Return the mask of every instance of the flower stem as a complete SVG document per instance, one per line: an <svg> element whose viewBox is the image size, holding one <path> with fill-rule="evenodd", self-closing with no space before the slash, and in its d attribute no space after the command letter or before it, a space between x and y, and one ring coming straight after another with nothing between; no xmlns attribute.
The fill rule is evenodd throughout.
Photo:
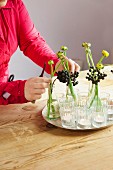
<svg viewBox="0 0 113 170"><path fill-rule="evenodd" d="M76 96L74 92L73 85L70 78L69 79L69 85L68 86L70 90L72 96L74 100L75 102L76 100ZM66 69L69 73L69 66L67 60L66 63ZM69 95L67 94L66 94L67 97ZM68 93L68 91L66 92Z"/></svg>
<svg viewBox="0 0 113 170"><path fill-rule="evenodd" d="M50 85L48 90L48 94L49 98L47 104L47 118L51 117L50 116L50 110L51 112L51 108L54 113L55 111L54 105L52 105L53 100L52 97L53 86L52 79L54 75L53 72L53 67L51 63L50 67L51 71L51 80Z"/></svg>
<svg viewBox="0 0 113 170"><path fill-rule="evenodd" d="M86 58L88 65L89 69L90 67L89 56L87 52L86 57Z"/></svg>
<svg viewBox="0 0 113 170"><path fill-rule="evenodd" d="M51 105L52 101L52 96L51 89L52 87L50 82L50 87L48 89L48 94L49 98L47 102L47 118L49 118L50 114Z"/></svg>
<svg viewBox="0 0 113 170"><path fill-rule="evenodd" d="M70 79L69 81L69 85L68 86L70 90L72 96L74 100L75 102L76 100L76 96L74 92L73 85Z"/></svg>
<svg viewBox="0 0 113 170"><path fill-rule="evenodd" d="M92 56L91 52L90 55L90 60L93 67L95 68L95 66Z"/></svg>
<svg viewBox="0 0 113 170"><path fill-rule="evenodd" d="M52 74L54 75L57 71L57 70L62 63L61 61L53 72Z"/></svg>
<svg viewBox="0 0 113 170"><path fill-rule="evenodd" d="M99 63L101 63L105 57L103 55L98 62Z"/></svg>
<svg viewBox="0 0 113 170"><path fill-rule="evenodd" d="M96 110L100 108L101 106L101 101L99 97L99 93L98 84L95 85L95 87L92 83L92 87L90 93L90 94L94 94L93 95L92 97L91 95L91 100L89 104L89 108L93 107L92 106L96 107ZM95 93L93 93L93 92L94 92Z"/></svg>

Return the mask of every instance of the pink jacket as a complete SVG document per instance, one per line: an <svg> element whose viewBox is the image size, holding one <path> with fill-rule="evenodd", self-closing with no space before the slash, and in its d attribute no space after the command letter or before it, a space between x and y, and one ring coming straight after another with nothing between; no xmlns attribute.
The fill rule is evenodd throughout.
<svg viewBox="0 0 113 170"><path fill-rule="evenodd" d="M17 49L18 45L21 51L23 51L24 55L28 57L39 66L43 67L45 61L47 63L51 59L54 60L55 65L58 60L55 53L54 53L46 43L44 39L40 36L40 34L36 29L30 18L25 6L22 1L23 0L8 0L7 5L4 7L0 9L0 104L19 103L27 102L24 96L24 85L26 80L24 81L20 80L9 82L8 81L8 64L12 55ZM3 92L7 92L11 94L11 96L7 99L3 98ZM50 69L48 64L47 64L46 65L46 72L50 73L49 72Z"/></svg>

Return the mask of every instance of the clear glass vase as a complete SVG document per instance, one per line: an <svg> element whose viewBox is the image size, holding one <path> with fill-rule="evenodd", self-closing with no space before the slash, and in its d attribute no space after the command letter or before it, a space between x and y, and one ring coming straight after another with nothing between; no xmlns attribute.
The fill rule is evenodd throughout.
<svg viewBox="0 0 113 170"><path fill-rule="evenodd" d="M96 108L98 111L98 107L99 109L102 105L102 103L100 97L100 89L99 84L91 84L89 89L88 96L87 104L88 108L92 109L90 108Z"/></svg>
<svg viewBox="0 0 113 170"><path fill-rule="evenodd" d="M89 90L87 104L88 108L96 108L94 109L98 110L102 107L106 107L108 105L109 97L110 99L110 94L104 91L102 91L101 92L99 83L97 84L92 84Z"/></svg>
<svg viewBox="0 0 113 170"><path fill-rule="evenodd" d="M101 127L106 126L107 120L107 116L108 108L104 105L101 106L97 108L99 109L95 108L93 108L92 113L92 125L97 128Z"/></svg>
<svg viewBox="0 0 113 170"><path fill-rule="evenodd" d="M59 108L58 100L57 99L56 95L54 91L55 87L53 86L51 87L50 85L50 88L48 90L48 94L47 109L47 118L50 119L56 119L60 117Z"/></svg>
<svg viewBox="0 0 113 170"><path fill-rule="evenodd" d="M48 103L47 106L47 118L50 119L56 119L60 117L59 109L59 105L57 100L56 99L52 99L51 103Z"/></svg>
<svg viewBox="0 0 113 170"><path fill-rule="evenodd" d="M66 91L66 95L67 99L71 99L71 97L74 101L74 104L77 105L78 105L78 96L79 90L77 88L73 87L72 87L70 91L70 87L68 86L67 86Z"/></svg>

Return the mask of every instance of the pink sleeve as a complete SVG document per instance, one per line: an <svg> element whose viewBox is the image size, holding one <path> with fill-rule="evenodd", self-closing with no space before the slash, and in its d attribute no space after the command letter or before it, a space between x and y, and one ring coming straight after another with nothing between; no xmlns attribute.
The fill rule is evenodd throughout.
<svg viewBox="0 0 113 170"><path fill-rule="evenodd" d="M4 82L0 83L0 105L4 105L16 103L22 103L27 102L27 101L24 96L24 86L26 81L24 80L25 81L20 80L9 82L2 83ZM3 96L3 94L7 93L6 92L10 94L10 95L6 100Z"/></svg>
<svg viewBox="0 0 113 170"><path fill-rule="evenodd" d="M49 59L50 60L54 60L54 63L55 65L57 61L58 63L58 59L56 55L47 44L44 39L40 36L40 34L36 29L29 16L28 11L27 11L25 6L21 0L19 0L19 7L18 5L19 15L20 24L19 33L19 44L20 48L26 56L27 56L34 62L38 65L42 67L43 67L45 61L46 63L46 72L49 73L50 73L50 68L48 64Z"/></svg>

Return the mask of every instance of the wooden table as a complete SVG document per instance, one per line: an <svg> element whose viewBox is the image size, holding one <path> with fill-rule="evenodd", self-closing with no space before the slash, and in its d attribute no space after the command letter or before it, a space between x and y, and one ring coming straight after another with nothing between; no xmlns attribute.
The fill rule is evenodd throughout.
<svg viewBox="0 0 113 170"><path fill-rule="evenodd" d="M42 118L41 112L46 102L45 98L43 96L42 100L38 101L32 111L26 111L21 108L27 104L21 104L4 106L0 106L0 170L113 170L113 126L101 130L89 131L75 131L58 128L59 127L49 126L48 123ZM102 89L107 91L111 93L111 98L113 91L113 76L110 72L111 67L107 67L106 70L109 73L107 78L101 83ZM87 80L84 79L86 72L81 72L80 75L78 88L84 90L82 89L87 89L88 85Z"/></svg>

